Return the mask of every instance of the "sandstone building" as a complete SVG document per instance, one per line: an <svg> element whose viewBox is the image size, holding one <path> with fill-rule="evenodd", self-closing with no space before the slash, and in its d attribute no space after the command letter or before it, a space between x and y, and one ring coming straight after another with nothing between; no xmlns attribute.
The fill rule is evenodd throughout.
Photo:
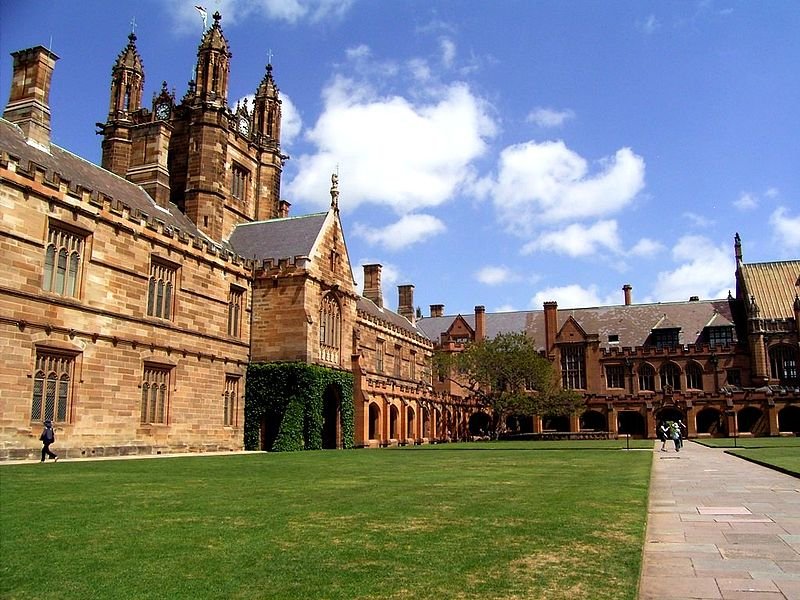
<svg viewBox="0 0 800 600"><path fill-rule="evenodd" d="M437 440L469 415L431 387L429 366L433 345L413 323L413 286L402 287L403 316L383 307L379 264L364 268L369 283L363 297L357 293L339 214L337 180L332 178L330 210L293 218L279 192L284 159L280 145L281 99L270 64L255 91L254 105L227 106L231 54L217 14L199 43L194 78L180 101L168 92L165 82L149 107L144 104L144 70L133 33L112 67L108 117L97 125L102 136L102 166L97 166L51 143L48 95L57 56L42 46L16 52L10 98L0 123L0 246L4 258L0 297L0 346L6 358L0 380L0 459L34 456L43 419L53 419L61 452L67 456L242 449L247 368L251 362L297 361L354 374L355 446L419 443ZM329 443L336 448L345 441L334 437Z"/></svg>
<svg viewBox="0 0 800 600"><path fill-rule="evenodd" d="M750 264L743 262L741 241L737 233L734 244L737 290L726 299L646 304L632 304L632 286L624 285L622 305L560 310L555 302L546 302L541 311L487 314L483 306L476 306L474 314L445 316L443 305L431 305L431 316L418 322L420 327L442 352L459 352L465 343L506 332L524 332L537 342L541 353L552 361L561 376L562 386L580 391L586 402L585 411L570 418L547 415L510 419L509 429L542 437L602 433L654 437L659 419L683 419L690 436L779 435L800 433L800 379L797 368L800 340L800 260ZM454 397L463 392L458 384L448 379L437 383L437 388Z"/></svg>

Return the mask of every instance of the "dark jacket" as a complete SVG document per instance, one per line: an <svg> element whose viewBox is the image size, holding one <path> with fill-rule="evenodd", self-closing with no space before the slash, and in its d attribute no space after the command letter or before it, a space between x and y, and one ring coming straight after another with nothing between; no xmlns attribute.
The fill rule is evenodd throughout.
<svg viewBox="0 0 800 600"><path fill-rule="evenodd" d="M47 444L52 444L55 440L54 430L50 427L45 427L45 428L40 436L41 441Z"/></svg>

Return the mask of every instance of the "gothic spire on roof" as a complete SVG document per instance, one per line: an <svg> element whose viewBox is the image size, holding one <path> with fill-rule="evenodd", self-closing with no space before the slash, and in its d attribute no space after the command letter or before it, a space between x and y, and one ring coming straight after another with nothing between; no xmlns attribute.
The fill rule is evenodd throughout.
<svg viewBox="0 0 800 600"><path fill-rule="evenodd" d="M331 206L334 210L338 211L338 200L339 196L338 181L338 174L334 172L331 175L331 187L330 191L331 197Z"/></svg>

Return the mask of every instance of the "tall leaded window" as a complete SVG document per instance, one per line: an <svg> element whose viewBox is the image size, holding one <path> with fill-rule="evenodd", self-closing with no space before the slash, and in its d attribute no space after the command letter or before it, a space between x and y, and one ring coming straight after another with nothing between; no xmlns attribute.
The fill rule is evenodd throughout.
<svg viewBox="0 0 800 600"><path fill-rule="evenodd" d="M399 345L395 345L394 360L394 367L393 374L396 379L401 377L402 351L402 347Z"/></svg>
<svg viewBox="0 0 800 600"><path fill-rule="evenodd" d="M320 313L320 355L321 359L327 362L336 364L340 363L341 332L341 310L338 302L333 294L328 294L322 298Z"/></svg>
<svg viewBox="0 0 800 600"><path fill-rule="evenodd" d="M674 363L667 363L660 369L661 387L665 390L669 388L675 390L681 390L680 370Z"/></svg>
<svg viewBox="0 0 800 600"><path fill-rule="evenodd" d="M77 297L79 292L80 274L85 242L85 236L59 227L51 226L48 232L48 240L46 248L42 284L42 290L70 297Z"/></svg>
<svg viewBox="0 0 800 600"><path fill-rule="evenodd" d="M686 368L686 375L687 389L703 389L703 383L702 370L698 364L690 363Z"/></svg>
<svg viewBox="0 0 800 600"><path fill-rule="evenodd" d="M641 364L638 370L639 391L655 391L655 372L652 366L645 364Z"/></svg>
<svg viewBox="0 0 800 600"><path fill-rule="evenodd" d="M376 371L379 373L384 373L385 344L383 340L378 340L376 350Z"/></svg>
<svg viewBox="0 0 800 600"><path fill-rule="evenodd" d="M223 424L227 426L236 426L237 411L239 400L239 384L240 378L235 376L226 376L224 396L224 409Z"/></svg>
<svg viewBox="0 0 800 600"><path fill-rule="evenodd" d="M791 347L786 345L780 345L770 348L769 354L771 379L776 379L782 384L794 384L798 382L797 358L797 351Z"/></svg>
<svg viewBox="0 0 800 600"><path fill-rule="evenodd" d="M607 388L625 388L625 373L623 365L608 365L606 368L606 382Z"/></svg>
<svg viewBox="0 0 800 600"><path fill-rule="evenodd" d="M249 175L249 172L238 164L234 164L232 167L232 176L231 193L233 197L241 201L245 201L247 198L247 191Z"/></svg>
<svg viewBox="0 0 800 600"><path fill-rule="evenodd" d="M151 265L150 276L148 286L147 311L147 315L165 319L172 319L172 308L176 277L177 269L173 266L156 260L152 260Z"/></svg>
<svg viewBox="0 0 800 600"><path fill-rule="evenodd" d="M586 389L585 351L583 345L575 344L568 344L561 347L561 356L562 386L566 389Z"/></svg>
<svg viewBox="0 0 800 600"><path fill-rule="evenodd" d="M166 424L168 412L169 384L170 368L166 367L145 364L142 385L142 396L140 420L142 424Z"/></svg>
<svg viewBox="0 0 800 600"><path fill-rule="evenodd" d="M236 286L230 286L228 302L228 327L227 332L229 336L235 337L239 337L241 333L241 323L244 294L244 290Z"/></svg>
<svg viewBox="0 0 800 600"><path fill-rule="evenodd" d="M41 421L49 419L56 422L66 422L68 417L75 359L74 355L70 355L43 350L37 351L34 377L31 416L31 421Z"/></svg>

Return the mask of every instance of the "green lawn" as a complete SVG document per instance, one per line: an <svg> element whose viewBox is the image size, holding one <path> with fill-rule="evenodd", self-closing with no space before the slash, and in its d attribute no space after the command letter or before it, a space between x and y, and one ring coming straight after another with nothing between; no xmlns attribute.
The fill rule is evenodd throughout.
<svg viewBox="0 0 800 600"><path fill-rule="evenodd" d="M619 442L550 442L542 444L518 443L457 444L400 449L309 452L87 462L81 461L0 467L0 596L4 598L137 598L398 599L426 598L435 599L635 599L646 518L651 452L620 450Z"/></svg>
<svg viewBox="0 0 800 600"><path fill-rule="evenodd" d="M795 436L771 437L747 437L727 438L699 438L693 441L709 446L724 448L734 448L734 447L751 449L758 448L773 448L780 447L800 449L800 437Z"/></svg>

